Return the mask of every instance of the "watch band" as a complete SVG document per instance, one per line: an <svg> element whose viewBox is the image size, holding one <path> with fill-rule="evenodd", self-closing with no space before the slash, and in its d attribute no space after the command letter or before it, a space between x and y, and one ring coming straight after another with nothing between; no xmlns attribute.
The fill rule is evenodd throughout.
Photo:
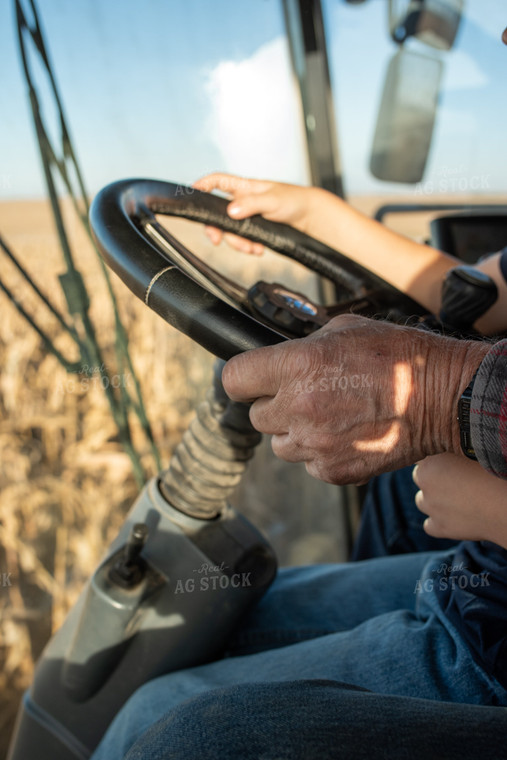
<svg viewBox="0 0 507 760"><path fill-rule="evenodd" d="M461 448L466 457L476 461L477 459L471 438L470 414L472 391L478 371L476 371L471 381L461 396L458 403L458 419L460 431L460 438Z"/></svg>

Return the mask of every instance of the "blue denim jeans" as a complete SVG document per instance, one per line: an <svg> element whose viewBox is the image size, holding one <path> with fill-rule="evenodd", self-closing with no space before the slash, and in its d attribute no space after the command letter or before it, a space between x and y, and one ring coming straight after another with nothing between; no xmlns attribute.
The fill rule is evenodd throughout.
<svg viewBox="0 0 507 760"><path fill-rule="evenodd" d="M147 732L127 753L125 760L312 760L469 760L505 757L505 743L507 736L505 709L460 705L374 694L353 686L322 680L281 682L248 684L216 690L187 701L170 711Z"/></svg>
<svg viewBox="0 0 507 760"><path fill-rule="evenodd" d="M498 736L503 750L507 739L507 711L492 705L507 705L507 691L475 663L464 641L445 616L425 580L431 580L438 566L452 555L446 550L385 556L342 565L328 565L284 569L229 644L227 656L219 661L162 676L139 689L121 710L94 755L92 760L222 758L342 758L407 757L478 757L478 748L492 756L503 756L494 750ZM435 751L418 754L430 746L435 736Z"/></svg>

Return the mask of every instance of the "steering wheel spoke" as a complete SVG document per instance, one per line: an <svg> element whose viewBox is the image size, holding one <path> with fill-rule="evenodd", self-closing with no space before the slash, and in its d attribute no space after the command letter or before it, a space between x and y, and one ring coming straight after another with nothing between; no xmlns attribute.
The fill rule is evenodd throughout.
<svg viewBox="0 0 507 760"><path fill-rule="evenodd" d="M153 217L141 220L142 228L151 241L156 245L166 257L169 263L175 264L179 269L193 279L197 283L234 308L239 308L245 312L248 302L246 289L210 267L198 257Z"/></svg>

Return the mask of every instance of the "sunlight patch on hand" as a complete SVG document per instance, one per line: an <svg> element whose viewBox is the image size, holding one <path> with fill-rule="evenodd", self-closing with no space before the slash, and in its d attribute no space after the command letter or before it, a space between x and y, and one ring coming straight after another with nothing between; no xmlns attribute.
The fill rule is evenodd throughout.
<svg viewBox="0 0 507 760"><path fill-rule="evenodd" d="M393 387L394 407L393 412L396 417L401 417L406 413L413 388L413 374L411 366L405 362L399 362L394 365L393 372Z"/></svg>
<svg viewBox="0 0 507 760"><path fill-rule="evenodd" d="M402 418L406 414L413 389L413 374L412 367L406 362L397 362L393 368L393 383L391 391L393 403L392 415L396 418ZM394 419L386 433L380 437L372 440L355 441L354 448L359 451L372 453L375 452L385 452L392 451L401 439L401 423L398 419Z"/></svg>
<svg viewBox="0 0 507 760"><path fill-rule="evenodd" d="M372 440L368 440L358 441L354 443L354 448L358 451L371 453L380 452L388 452L393 450L400 440L401 428L401 424L397 421L393 421L385 434L379 438Z"/></svg>

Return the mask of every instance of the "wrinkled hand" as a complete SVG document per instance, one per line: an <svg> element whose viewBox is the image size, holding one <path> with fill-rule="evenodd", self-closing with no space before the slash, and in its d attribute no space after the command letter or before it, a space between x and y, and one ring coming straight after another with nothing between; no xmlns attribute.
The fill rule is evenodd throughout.
<svg viewBox="0 0 507 760"><path fill-rule="evenodd" d="M419 488L415 498L417 507L428 516L424 523L424 529L430 536L460 540L490 540L507 548L507 482L487 472L476 462L449 453L435 456L431 456L418 463L414 469L413 476L414 481Z"/></svg>
<svg viewBox="0 0 507 760"><path fill-rule="evenodd" d="M371 476L412 463L428 455L446 451L460 451L456 414L457 401L488 349L477 342L453 340L410 328L350 315L341 315L310 336L238 355L226 364L223 374L224 389L234 401L253 401L250 416L255 429L273 436L271 444L276 455L289 462L304 461L310 474L324 481L339 484L363 482Z"/></svg>
<svg viewBox="0 0 507 760"><path fill-rule="evenodd" d="M215 173L203 177L194 183L195 188L204 192L219 190L230 195L233 199L227 208L227 213L234 219L242 219L258 214L269 220L285 223L304 231L307 218L310 212L311 200L316 192L315 188L311 188L263 180L253 180L223 173ZM259 255L263 253L263 245L230 233L224 233L215 227L205 226L205 232L216 246L223 239L238 250L250 254Z"/></svg>

